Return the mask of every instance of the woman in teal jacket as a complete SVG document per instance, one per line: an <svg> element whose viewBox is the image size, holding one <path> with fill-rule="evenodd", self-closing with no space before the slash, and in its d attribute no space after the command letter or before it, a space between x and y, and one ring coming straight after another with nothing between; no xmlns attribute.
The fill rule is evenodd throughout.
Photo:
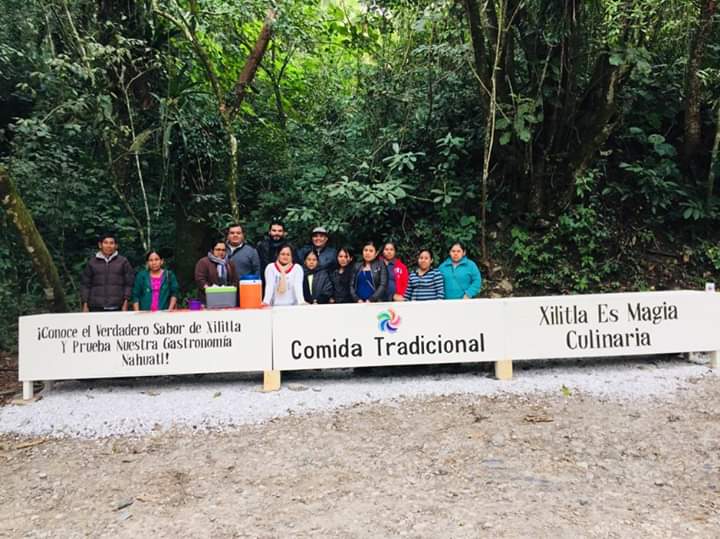
<svg viewBox="0 0 720 539"><path fill-rule="evenodd" d="M141 271L137 274L134 284L132 296L133 300L133 307L135 311L175 310L179 288L177 280L173 272L163 268L164 261L157 251L150 251L146 256L146 263L147 269Z"/></svg>
<svg viewBox="0 0 720 539"><path fill-rule="evenodd" d="M479 292L482 286L482 279L481 274L476 264L466 257L466 251L462 243L456 242L450 247L449 256L438 268L444 279L445 299L467 299L475 297Z"/></svg>

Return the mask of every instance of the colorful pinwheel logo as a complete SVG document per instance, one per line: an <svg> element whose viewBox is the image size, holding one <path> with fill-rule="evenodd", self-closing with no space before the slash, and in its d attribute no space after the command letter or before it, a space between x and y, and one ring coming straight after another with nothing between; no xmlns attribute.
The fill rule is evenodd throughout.
<svg viewBox="0 0 720 539"><path fill-rule="evenodd" d="M390 308L378 314L377 318L379 322L379 329L384 332L394 333L398 330L398 326L401 324L401 319L392 308Z"/></svg>

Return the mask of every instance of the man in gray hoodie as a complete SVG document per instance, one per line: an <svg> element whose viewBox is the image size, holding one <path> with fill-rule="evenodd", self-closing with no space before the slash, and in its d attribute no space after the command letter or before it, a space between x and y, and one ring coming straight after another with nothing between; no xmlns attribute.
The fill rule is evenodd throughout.
<svg viewBox="0 0 720 539"><path fill-rule="evenodd" d="M226 242L228 249L227 255L229 260L233 265L239 278L245 275L261 275L260 258L255 248L245 242L244 230L240 224L232 224L227 228L226 235Z"/></svg>

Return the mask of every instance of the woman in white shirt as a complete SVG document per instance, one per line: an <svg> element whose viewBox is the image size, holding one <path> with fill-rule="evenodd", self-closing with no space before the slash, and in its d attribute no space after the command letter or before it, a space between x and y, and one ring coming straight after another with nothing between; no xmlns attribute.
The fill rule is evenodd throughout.
<svg viewBox="0 0 720 539"><path fill-rule="evenodd" d="M266 285L263 303L267 305L292 305L305 304L303 292L303 280L304 272L301 265L293 263L292 248L286 244L279 248L276 261L266 266L265 273L265 279Z"/></svg>

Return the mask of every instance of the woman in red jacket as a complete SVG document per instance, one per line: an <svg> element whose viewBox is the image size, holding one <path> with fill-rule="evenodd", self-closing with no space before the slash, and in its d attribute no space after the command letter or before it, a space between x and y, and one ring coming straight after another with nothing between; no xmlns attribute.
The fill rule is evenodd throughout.
<svg viewBox="0 0 720 539"><path fill-rule="evenodd" d="M408 285L409 275L408 270L404 263L396 256L396 248L394 242L386 242L383 247L382 255L382 259L386 265L388 273L387 301L404 301L403 297Z"/></svg>

